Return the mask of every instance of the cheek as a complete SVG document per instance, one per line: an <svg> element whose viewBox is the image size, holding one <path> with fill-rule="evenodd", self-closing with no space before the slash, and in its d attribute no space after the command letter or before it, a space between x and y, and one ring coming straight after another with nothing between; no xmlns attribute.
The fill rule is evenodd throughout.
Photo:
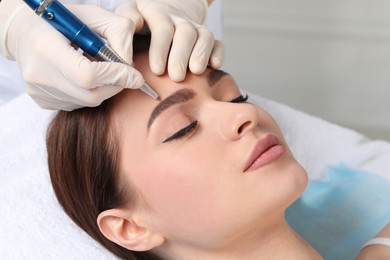
<svg viewBox="0 0 390 260"><path fill-rule="evenodd" d="M216 237L221 236L221 232L231 225L231 220L227 219L227 223L220 223L223 217L234 211L239 201L235 201L238 182L236 178L228 177L231 170L220 164L220 153L208 150L206 157L204 149L189 149L185 151L174 146L171 152L167 152L165 156L161 153L148 159L148 166L138 171L132 177L132 181L152 214L154 228L162 233L170 240L200 241L210 243ZM239 194L246 192L240 190Z"/></svg>
<svg viewBox="0 0 390 260"><path fill-rule="evenodd" d="M289 148L286 141L281 129L275 119L267 112L261 108L258 108L259 122L259 127L263 130L268 131L277 135L279 139L283 142L285 146L289 149Z"/></svg>
<svg viewBox="0 0 390 260"><path fill-rule="evenodd" d="M138 169L132 176L132 181L142 195L144 202L155 212L164 219L176 218L182 215L189 217L188 213L193 213L194 207L205 207L207 203L207 190L211 185L208 177L209 163L202 160L195 161L193 158L200 158L193 153L186 156L179 156L171 157L167 160L168 156L162 156L149 158L145 167L137 167Z"/></svg>

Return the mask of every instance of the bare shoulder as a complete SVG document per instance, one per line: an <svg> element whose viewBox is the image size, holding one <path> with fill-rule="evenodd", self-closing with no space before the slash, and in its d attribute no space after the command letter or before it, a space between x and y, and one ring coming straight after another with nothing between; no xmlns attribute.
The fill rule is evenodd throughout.
<svg viewBox="0 0 390 260"><path fill-rule="evenodd" d="M357 257L357 260L386 260L390 259L390 246L384 245L371 245L364 248ZM375 237L390 238L390 224L388 224L384 229L378 233Z"/></svg>

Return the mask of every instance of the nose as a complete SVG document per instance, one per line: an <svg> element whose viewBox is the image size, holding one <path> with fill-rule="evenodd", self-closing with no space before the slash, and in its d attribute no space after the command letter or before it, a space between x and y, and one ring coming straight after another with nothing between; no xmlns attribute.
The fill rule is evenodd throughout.
<svg viewBox="0 0 390 260"><path fill-rule="evenodd" d="M216 107L212 110L215 117L216 126L219 134L223 139L232 141L240 139L241 137L254 130L257 126L259 122L259 114L257 109L254 105L246 103L235 103L217 102Z"/></svg>

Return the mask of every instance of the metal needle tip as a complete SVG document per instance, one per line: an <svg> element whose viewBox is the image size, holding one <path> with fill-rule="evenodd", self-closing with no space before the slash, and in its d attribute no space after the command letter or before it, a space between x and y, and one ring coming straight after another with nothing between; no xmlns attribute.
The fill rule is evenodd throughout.
<svg viewBox="0 0 390 260"><path fill-rule="evenodd" d="M158 94L145 82L143 86L140 87L140 91L141 90L152 98L156 100L157 98L158 100Z"/></svg>

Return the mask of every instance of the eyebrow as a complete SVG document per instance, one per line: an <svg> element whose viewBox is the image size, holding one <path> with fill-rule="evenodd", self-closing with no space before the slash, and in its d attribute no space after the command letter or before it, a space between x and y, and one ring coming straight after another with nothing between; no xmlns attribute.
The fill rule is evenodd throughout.
<svg viewBox="0 0 390 260"><path fill-rule="evenodd" d="M208 84L211 87L215 85L220 81L222 77L229 75L227 72L220 70L211 70L206 76Z"/></svg>
<svg viewBox="0 0 390 260"><path fill-rule="evenodd" d="M196 95L195 92L187 88L185 88L177 91L161 101L153 110L149 118L147 126L148 131L155 120L161 113L174 105L180 104L190 100ZM206 76L207 82L210 88L215 85L225 76L229 74L221 70L211 70Z"/></svg>
<svg viewBox="0 0 390 260"><path fill-rule="evenodd" d="M189 89L185 88L186 89L180 89L161 101L153 110L148 121L148 126L147 124L148 130L154 121L161 113L169 108L174 105L185 102L191 99L195 96L195 92Z"/></svg>

